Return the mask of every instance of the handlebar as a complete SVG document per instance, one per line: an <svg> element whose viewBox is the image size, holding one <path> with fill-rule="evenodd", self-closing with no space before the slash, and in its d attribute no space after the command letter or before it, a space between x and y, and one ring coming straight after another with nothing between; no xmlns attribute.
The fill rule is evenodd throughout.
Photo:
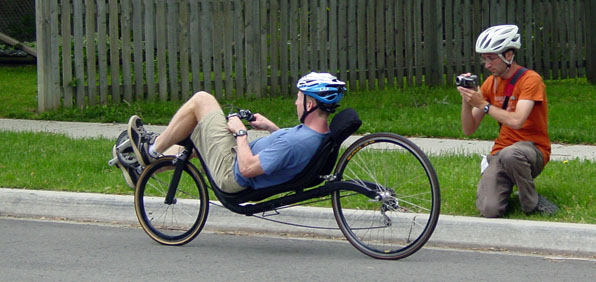
<svg viewBox="0 0 596 282"><path fill-rule="evenodd" d="M233 113L228 114L227 118L229 119L231 117L236 116L241 119L251 122L256 120L256 118L252 112L250 110L246 109L238 109L238 111Z"/></svg>

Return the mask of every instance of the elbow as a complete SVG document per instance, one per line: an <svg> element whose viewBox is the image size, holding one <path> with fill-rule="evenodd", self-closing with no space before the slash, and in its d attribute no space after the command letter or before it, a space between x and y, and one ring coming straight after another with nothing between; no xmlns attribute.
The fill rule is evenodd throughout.
<svg viewBox="0 0 596 282"><path fill-rule="evenodd" d="M260 163L258 156L252 156L244 154L245 155L238 155L237 160L238 170L239 174L246 178L252 178L260 175L261 168Z"/></svg>
<svg viewBox="0 0 596 282"><path fill-rule="evenodd" d="M523 121L519 120L514 120L510 125L509 123L509 127L510 127L515 130L518 130L522 128L524 123Z"/></svg>
<svg viewBox="0 0 596 282"><path fill-rule="evenodd" d="M251 174L249 169L245 168L239 168L239 172L242 176L246 178L250 178L254 176Z"/></svg>
<svg viewBox="0 0 596 282"><path fill-rule="evenodd" d="M477 130L479 124L480 123L473 120L466 120L462 119L461 127L463 132L466 136L468 136L472 134Z"/></svg>
<svg viewBox="0 0 596 282"><path fill-rule="evenodd" d="M246 167L239 167L239 172L243 177L247 178L251 178L255 177L259 175L258 170L253 167L249 166L244 166Z"/></svg>
<svg viewBox="0 0 596 282"><path fill-rule="evenodd" d="M462 129L462 130L464 134L464 135L468 136L474 133L476 128L467 126L463 126Z"/></svg>

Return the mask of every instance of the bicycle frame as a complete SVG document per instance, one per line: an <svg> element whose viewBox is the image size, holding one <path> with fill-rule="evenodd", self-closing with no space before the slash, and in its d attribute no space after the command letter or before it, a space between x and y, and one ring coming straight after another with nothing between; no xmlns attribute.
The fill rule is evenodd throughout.
<svg viewBox="0 0 596 282"><path fill-rule="evenodd" d="M194 150L199 160L214 193L223 206L232 212L245 215L250 215L265 212L311 199L323 197L331 194L332 192L340 190L347 190L357 192L363 194L372 199L382 201L382 195L376 192L380 186L375 183L365 182L357 184L351 181L343 181L333 180L327 181L322 185L311 189L305 190L281 197L260 202L253 204L243 204L232 201L233 197L228 196L224 196L224 192L219 188L213 179L200 153L189 139L184 144L184 150L175 158L176 166L174 175L169 185L169 188L165 202L167 204L171 204L175 201L174 197L185 163L190 162L190 156ZM333 176L328 179L336 179ZM304 190L311 187L303 187Z"/></svg>
<svg viewBox="0 0 596 282"><path fill-rule="evenodd" d="M142 228L154 240L165 245L183 245L191 241L201 232L207 219L209 208L209 187L213 191L223 207L237 214L260 217L260 213L266 214L272 212L278 215L278 210L299 205L303 203L329 199L338 228L352 245L364 254L381 259L401 259L414 253L426 243L434 231L440 212L440 193L438 179L430 161L420 149L405 137L389 133L374 133L357 139L339 156L341 142L346 139L341 136L331 134L319 147L315 156L303 170L286 183L260 189L248 189L235 193L226 193L217 186L203 158L189 138L177 144L184 148L176 157L164 157L146 168L140 177L135 190L135 210ZM200 164L196 165L189 160L196 155Z"/></svg>

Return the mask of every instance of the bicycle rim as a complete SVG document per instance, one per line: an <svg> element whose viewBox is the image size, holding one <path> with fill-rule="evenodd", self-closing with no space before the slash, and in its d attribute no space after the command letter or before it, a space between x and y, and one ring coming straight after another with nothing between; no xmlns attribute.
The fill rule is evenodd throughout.
<svg viewBox="0 0 596 282"><path fill-rule="evenodd" d="M398 135L385 133L377 133L362 138L349 147L339 161L336 171L343 181L352 181L361 185L374 184L375 189L384 195L384 200L378 201L370 199L364 195L349 191L337 191L333 193L332 203L338 225L350 243L363 253L379 259L400 259L415 253L427 242L435 228L440 211L440 192L436 174L429 160L419 148L407 139Z"/></svg>
<svg viewBox="0 0 596 282"><path fill-rule="evenodd" d="M190 164L185 165L176 192L173 203L166 205L165 200L174 172L173 158L163 158L146 168L139 181L135 195L135 205L137 216L142 227L150 237L161 244L172 245L180 245L188 243L198 235L203 227L207 217L209 202L205 184L195 167Z"/></svg>

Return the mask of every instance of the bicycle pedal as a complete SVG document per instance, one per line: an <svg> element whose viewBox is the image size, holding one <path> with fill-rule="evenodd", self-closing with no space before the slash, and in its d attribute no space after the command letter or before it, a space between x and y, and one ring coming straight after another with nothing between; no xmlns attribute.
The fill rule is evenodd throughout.
<svg viewBox="0 0 596 282"><path fill-rule="evenodd" d="M108 161L108 165L111 166L118 166L116 165L120 162L119 161L117 157L115 158L114 158Z"/></svg>
<svg viewBox="0 0 596 282"><path fill-rule="evenodd" d="M117 149L118 152L123 152L128 149L132 149L132 144L130 140L131 139L126 139L125 141L118 145L116 149Z"/></svg>

